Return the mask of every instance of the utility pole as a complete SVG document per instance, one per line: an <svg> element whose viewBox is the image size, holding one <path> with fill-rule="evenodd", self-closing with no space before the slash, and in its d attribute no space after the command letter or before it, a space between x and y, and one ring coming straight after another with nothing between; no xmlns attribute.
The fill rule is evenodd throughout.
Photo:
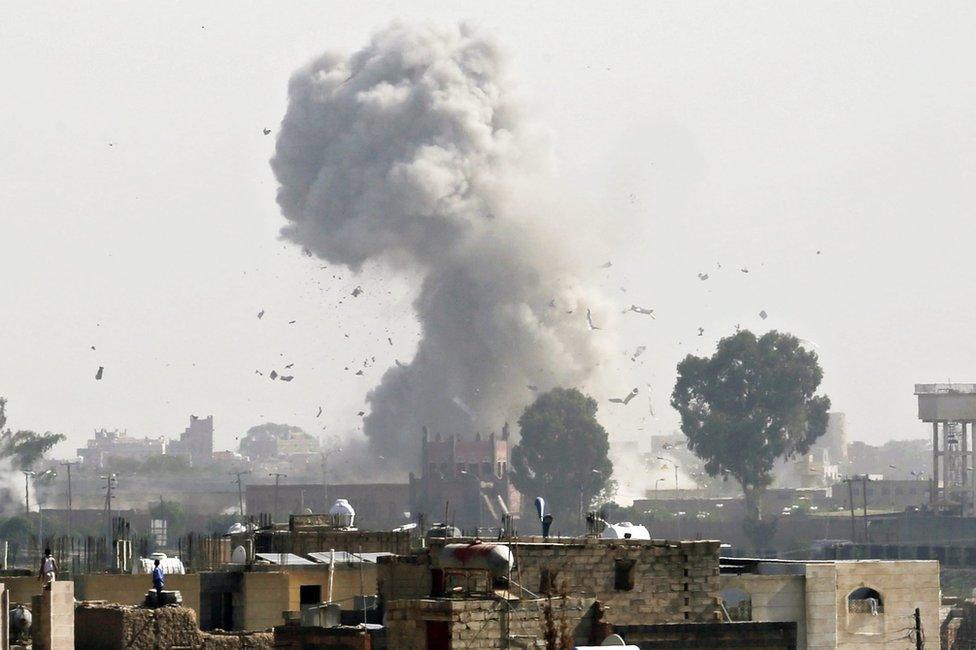
<svg viewBox="0 0 976 650"><path fill-rule="evenodd" d="M25 518L29 521L29 492L30 478L36 474L30 470L21 470L25 477ZM25 548L29 555L31 546L28 532Z"/></svg>
<svg viewBox="0 0 976 650"><path fill-rule="evenodd" d="M281 477L287 477L287 474L277 473L269 473L269 476L273 476L275 479L274 502L274 511L272 524L273 522L278 519L278 508L279 482Z"/></svg>
<svg viewBox="0 0 976 650"><path fill-rule="evenodd" d="M106 524L106 554L107 562L111 563L111 559L114 554L112 549L113 543L112 518L112 509L111 502L113 497L112 492L117 479L114 473L107 474L99 477L106 480L106 493L105 502Z"/></svg>
<svg viewBox="0 0 976 650"><path fill-rule="evenodd" d="M924 643L922 635L922 629L920 612L920 608L915 608L914 614L915 636L915 644L916 650L922 650L924 647Z"/></svg>
<svg viewBox="0 0 976 650"><path fill-rule="evenodd" d="M72 498L71 475L71 466L79 463L76 461L64 461L59 464L67 468L67 523L68 537L71 538L73 529L72 514Z"/></svg>
<svg viewBox="0 0 976 650"><path fill-rule="evenodd" d="M243 498L242 483L241 476L243 475L250 474L250 469L245 471L237 471L232 473L236 475L236 479L234 482L238 485L239 501L239 509L240 515L243 522L244 512L244 505Z"/></svg>
<svg viewBox="0 0 976 650"><path fill-rule="evenodd" d="M861 475L862 487L863 519L865 543L870 543L867 514L868 514L867 505L867 490L868 474Z"/></svg>
<svg viewBox="0 0 976 650"><path fill-rule="evenodd" d="M856 544L856 521L855 508L853 500L853 491L852 486L853 478L848 477L843 480L848 484L849 499L849 503L851 514L851 542Z"/></svg>

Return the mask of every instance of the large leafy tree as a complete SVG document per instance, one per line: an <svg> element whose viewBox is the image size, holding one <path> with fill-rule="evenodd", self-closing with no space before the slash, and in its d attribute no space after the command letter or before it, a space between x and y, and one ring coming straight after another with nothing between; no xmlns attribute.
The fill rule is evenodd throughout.
<svg viewBox="0 0 976 650"><path fill-rule="evenodd" d="M512 450L512 480L517 489L529 499L539 496L545 498L559 528L561 522L575 521L581 499L584 507L588 507L596 497L608 489L613 467L608 455L609 451L608 433L596 419L597 401L575 389L557 388L541 395L525 409L519 420L521 435L520 441Z"/></svg>
<svg viewBox="0 0 976 650"><path fill-rule="evenodd" d="M773 533L772 524L762 525L762 495L772 481L772 470L775 459L806 453L818 437L825 433L830 402L828 397L815 395L823 376L816 353L804 349L797 338L789 334L771 331L757 338L752 332L744 330L719 341L715 354L710 357L688 356L678 364L678 377L670 403L680 413L682 430L688 439L688 448L703 460L705 469L710 476L729 475L740 483L746 503L745 531L758 544L763 536Z"/></svg>
<svg viewBox="0 0 976 650"><path fill-rule="evenodd" d="M6 421L6 402L5 398L0 398L0 458L10 458L17 468L30 468L48 451L55 445L65 439L65 435L48 432L39 434L29 430L19 430L15 432L4 428Z"/></svg>

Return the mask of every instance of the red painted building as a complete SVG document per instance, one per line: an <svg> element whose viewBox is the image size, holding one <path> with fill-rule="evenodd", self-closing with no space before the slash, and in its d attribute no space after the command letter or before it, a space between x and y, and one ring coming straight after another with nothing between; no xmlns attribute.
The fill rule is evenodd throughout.
<svg viewBox="0 0 976 650"><path fill-rule="evenodd" d="M514 515L518 515L520 503L519 494L511 484L509 471L510 453L509 431L507 424L499 437L492 433L485 437L476 433L471 439L464 439L456 435L429 434L425 428L422 434L422 451L421 474L419 478L411 474L410 478L412 511L415 517L421 513L428 524L442 521L466 529L478 527L499 527L505 510Z"/></svg>

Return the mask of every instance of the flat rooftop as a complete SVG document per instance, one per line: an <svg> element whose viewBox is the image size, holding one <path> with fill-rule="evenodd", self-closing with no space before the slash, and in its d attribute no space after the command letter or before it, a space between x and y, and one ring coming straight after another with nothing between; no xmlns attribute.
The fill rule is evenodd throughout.
<svg viewBox="0 0 976 650"><path fill-rule="evenodd" d="M929 384L915 384L914 394L917 395L958 394L976 394L976 383L931 383Z"/></svg>

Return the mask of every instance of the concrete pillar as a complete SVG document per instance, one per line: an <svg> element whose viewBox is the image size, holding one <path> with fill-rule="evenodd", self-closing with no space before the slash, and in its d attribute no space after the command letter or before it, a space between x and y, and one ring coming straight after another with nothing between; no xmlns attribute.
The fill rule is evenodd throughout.
<svg viewBox="0 0 976 650"><path fill-rule="evenodd" d="M939 425L937 421L933 423L933 462L932 473L930 481L932 485L930 493L930 503L934 504L939 501L940 490L939 483Z"/></svg>
<svg viewBox="0 0 976 650"><path fill-rule="evenodd" d="M7 650L9 647L9 593L6 591L4 583L0 583L0 650Z"/></svg>
<svg viewBox="0 0 976 650"><path fill-rule="evenodd" d="M962 516L967 516L971 511L971 505L968 497L969 487L971 478L969 469L970 465L968 442L968 423L962 421L961 426L961 438L960 442L961 448L961 472L962 484L961 499L962 503L961 512Z"/></svg>
<svg viewBox="0 0 976 650"><path fill-rule="evenodd" d="M56 581L51 584L51 588L42 590L40 595L32 596L32 637L34 650L57 650L74 648L74 583L70 581Z"/></svg>

